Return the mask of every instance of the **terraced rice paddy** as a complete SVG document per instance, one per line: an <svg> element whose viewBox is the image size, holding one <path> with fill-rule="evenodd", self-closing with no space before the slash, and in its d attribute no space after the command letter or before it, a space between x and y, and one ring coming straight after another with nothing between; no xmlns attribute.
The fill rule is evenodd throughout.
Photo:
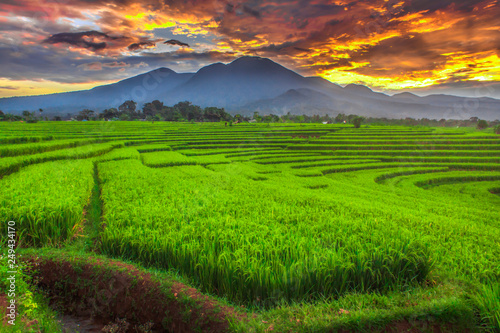
<svg viewBox="0 0 500 333"><path fill-rule="evenodd" d="M275 320L274 327L285 327L306 312L310 324L290 330L321 331L343 326L345 319L329 316L327 309L352 304L353 322L371 324L390 318L397 320L433 315L448 322L460 322L460 317L472 319L474 329L500 327L498 300L483 304L499 293L500 261L500 137L492 133L458 129L448 129L364 126L360 129L339 125L239 124L231 127L210 123L186 124L123 122L0 124L1 232L6 235L6 221L18 222L20 245L68 247L82 237L92 237L85 249L123 260L176 273L192 285L233 305L244 306L259 314L258 320L246 322L243 326L254 331L270 327L261 323ZM93 218L89 210L99 211Z"/></svg>

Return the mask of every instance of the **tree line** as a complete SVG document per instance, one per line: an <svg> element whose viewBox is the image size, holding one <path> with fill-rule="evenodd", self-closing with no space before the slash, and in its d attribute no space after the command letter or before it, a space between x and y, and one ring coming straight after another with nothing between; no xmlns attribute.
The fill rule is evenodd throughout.
<svg viewBox="0 0 500 333"><path fill-rule="evenodd" d="M173 106L166 106L164 103L157 100L151 102L145 103L142 109L138 109L136 102L130 100L125 102L117 108L112 108L106 109L99 113L87 109L79 112L76 116L76 120L121 120L125 121L130 120L165 121L230 121L233 117L222 108L214 107L207 107L203 108L188 101L179 102Z"/></svg>
<svg viewBox="0 0 500 333"><path fill-rule="evenodd" d="M500 120L488 122L475 117L465 120L442 119L438 120L425 118L417 119L412 118L396 119L368 117L363 117L353 114L338 113L334 118L329 115L293 115L289 113L280 116L273 114L262 115L258 112L254 112L252 117L239 114L233 115L226 112L224 108L212 107L203 108L188 101L179 102L173 106L166 106L163 102L156 100L144 104L141 110L135 101L127 100L117 108L111 108L98 112L88 109L82 110L75 115L68 114L64 117L54 116L50 120L76 120L80 121L103 120L120 120L124 121L141 120L151 121L210 122L224 121L230 124L241 122L278 123L282 122L293 123L324 123L351 124L358 129L362 123L378 125L426 126L437 127L475 127L479 129L484 129L488 127L494 127L495 133L500 134ZM36 111L23 111L21 116L4 113L0 110L0 121L17 121L36 122L40 120L49 120L48 116L43 116L43 108Z"/></svg>

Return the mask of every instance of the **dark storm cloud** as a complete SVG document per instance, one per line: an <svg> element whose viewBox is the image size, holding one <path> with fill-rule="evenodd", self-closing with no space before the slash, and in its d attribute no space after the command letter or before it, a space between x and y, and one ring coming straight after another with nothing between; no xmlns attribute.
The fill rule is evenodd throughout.
<svg viewBox="0 0 500 333"><path fill-rule="evenodd" d="M164 44L176 45L178 46L185 47L189 47L189 44L182 42L178 40L172 39L165 41Z"/></svg>
<svg viewBox="0 0 500 333"><path fill-rule="evenodd" d="M255 51L260 51L274 53L279 53L286 49L292 48L298 43L296 42L285 42L281 44L271 44L267 46L256 49Z"/></svg>
<svg viewBox="0 0 500 333"><path fill-rule="evenodd" d="M152 47L156 45L156 44L157 43L148 41L146 42L140 42L131 44L127 47L129 51L134 51L142 49L149 47Z"/></svg>
<svg viewBox="0 0 500 333"><path fill-rule="evenodd" d="M44 43L53 44L63 43L80 47L88 49L95 51L104 49L107 47L107 43L101 40L114 40L119 39L124 37L112 37L105 33L97 31L86 31L84 32L80 32L72 33L68 32L55 34L51 36L43 41Z"/></svg>
<svg viewBox="0 0 500 333"><path fill-rule="evenodd" d="M295 47L293 48L299 51L305 52L309 52L312 50L308 49L299 47Z"/></svg>
<svg viewBox="0 0 500 333"><path fill-rule="evenodd" d="M2 70L2 76L7 77L13 80L38 80L43 79L63 83L71 83L92 82L92 81L106 78L95 72L83 71L75 76L75 70L77 66L86 63L92 62L93 57L83 57L79 54L69 54L64 50L44 48L42 45L32 46L19 45L16 49L9 47L0 47L0 67Z"/></svg>
<svg viewBox="0 0 500 333"><path fill-rule="evenodd" d="M250 6L244 5L243 8L243 12L252 16L259 19L261 18L261 13L259 11L249 7Z"/></svg>
<svg viewBox="0 0 500 333"><path fill-rule="evenodd" d="M147 62L139 57L133 57L116 59L111 57L99 57L100 61L95 61L94 56L83 56L77 53L70 53L63 49L47 49L40 45L34 46L26 46L22 45L15 49L0 46L0 65L2 76L7 77L15 82L17 80L46 80L61 83L89 83L110 80L117 80L132 76L145 71L143 67L149 67ZM151 62L157 67L162 66L157 62Z"/></svg>
<svg viewBox="0 0 500 333"><path fill-rule="evenodd" d="M468 12L472 11L479 1L473 0L461 0L457 1L447 0L414 0L405 7L410 11L420 11L425 10L429 12L433 12L437 10L442 10L446 9L453 8L457 10Z"/></svg>
<svg viewBox="0 0 500 333"><path fill-rule="evenodd" d="M226 12L230 13L234 13L234 5L230 3L227 3L225 8Z"/></svg>

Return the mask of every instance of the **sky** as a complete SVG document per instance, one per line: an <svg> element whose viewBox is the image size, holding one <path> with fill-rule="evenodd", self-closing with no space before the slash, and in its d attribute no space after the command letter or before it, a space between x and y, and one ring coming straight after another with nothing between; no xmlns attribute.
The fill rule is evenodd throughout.
<svg viewBox="0 0 500 333"><path fill-rule="evenodd" d="M167 67L177 72L194 72L202 67L215 62L228 63L241 56L267 57L305 76L319 76L341 85L353 83L366 85L375 90L391 94L408 91L421 95L444 93L475 97L483 96L500 98L500 0L473 1L423 0L370 0L366 1L286 0L223 0L116 0L112 1L90 0L0 0L0 97L34 95L86 89L113 82L161 67Z"/></svg>

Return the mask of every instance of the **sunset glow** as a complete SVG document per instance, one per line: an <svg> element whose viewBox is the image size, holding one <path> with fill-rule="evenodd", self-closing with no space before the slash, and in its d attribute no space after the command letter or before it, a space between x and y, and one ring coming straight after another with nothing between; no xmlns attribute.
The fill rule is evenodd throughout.
<svg viewBox="0 0 500 333"><path fill-rule="evenodd" d="M237 0L230 2L214 0L198 1L119 0L109 1L94 1L21 0L0 2L0 97L41 94L86 89L122 79L160 67L167 67L178 72L193 72L212 62L229 62L244 54L267 57L305 76L319 76L341 85L352 83L363 84L379 91L415 91L431 93L435 89L447 89L460 95L482 83L500 88L500 4L498 0L475 1L404 1L382 0L360 1L291 1Z"/></svg>

